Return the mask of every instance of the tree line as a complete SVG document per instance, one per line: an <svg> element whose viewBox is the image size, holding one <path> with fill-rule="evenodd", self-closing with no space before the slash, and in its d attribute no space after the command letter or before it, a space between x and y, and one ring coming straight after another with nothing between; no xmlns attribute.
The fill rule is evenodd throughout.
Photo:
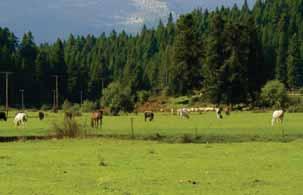
<svg viewBox="0 0 303 195"><path fill-rule="evenodd" d="M39 107L43 104L51 104L55 81L52 75L59 75L59 91L61 104L65 98L72 102L80 102L80 93L86 99L94 101L99 100L103 93L115 91L132 102L137 102L140 91L146 91L153 95L164 94L174 96L183 95L202 94L204 99L216 104L222 103L230 104L255 102L259 96L261 87L269 80L278 79L290 90L298 89L303 86L303 0L257 0L253 8L249 8L246 1L242 7L235 5L230 8L222 7L212 11L197 9L192 12L181 16L175 21L171 14L165 23L160 21L157 27L149 29L144 26L138 34L128 34L123 31L119 33L113 31L109 34L80 36L70 35L67 40L58 39L53 43L36 44L31 32L25 33L20 41L8 28L0 28L0 71L9 71L14 73L10 75L10 102L14 105L20 103L19 89L24 89L26 105ZM5 81L3 76L0 76L0 104L4 106L5 98Z"/></svg>

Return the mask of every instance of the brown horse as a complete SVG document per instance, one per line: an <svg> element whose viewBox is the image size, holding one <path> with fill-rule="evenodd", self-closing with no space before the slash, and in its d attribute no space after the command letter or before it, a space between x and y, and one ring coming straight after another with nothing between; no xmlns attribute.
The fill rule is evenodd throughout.
<svg viewBox="0 0 303 195"><path fill-rule="evenodd" d="M73 113L71 112L65 112L65 120L72 120L73 118Z"/></svg>
<svg viewBox="0 0 303 195"><path fill-rule="evenodd" d="M91 118L91 127L94 128L98 128L100 124L100 127L102 127L102 126L103 110L99 110L97 111L92 113Z"/></svg>

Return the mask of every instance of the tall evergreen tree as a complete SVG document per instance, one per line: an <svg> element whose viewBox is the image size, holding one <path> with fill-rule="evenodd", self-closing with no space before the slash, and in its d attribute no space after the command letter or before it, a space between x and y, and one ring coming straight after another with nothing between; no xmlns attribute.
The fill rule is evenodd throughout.
<svg viewBox="0 0 303 195"><path fill-rule="evenodd" d="M303 63L302 59L300 55L300 46L298 38L296 34L292 37L290 44L290 46L288 51L287 64L287 86L292 89L297 89L303 86Z"/></svg>
<svg viewBox="0 0 303 195"><path fill-rule="evenodd" d="M201 87L202 81L201 73L202 67L202 60L203 52L202 37L198 37L195 33L193 29L194 29L195 23L192 13L187 15L183 16L178 20L177 27L177 33L175 42L174 47L174 65L173 72L174 80L171 86L174 92L178 94L184 94L188 93L192 89Z"/></svg>

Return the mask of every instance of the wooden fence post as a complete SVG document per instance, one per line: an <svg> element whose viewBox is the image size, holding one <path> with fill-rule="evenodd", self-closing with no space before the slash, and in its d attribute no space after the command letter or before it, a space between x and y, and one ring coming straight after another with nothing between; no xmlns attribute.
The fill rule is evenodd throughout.
<svg viewBox="0 0 303 195"><path fill-rule="evenodd" d="M131 135L133 139L134 137L134 118L132 117L130 118L131 126Z"/></svg>

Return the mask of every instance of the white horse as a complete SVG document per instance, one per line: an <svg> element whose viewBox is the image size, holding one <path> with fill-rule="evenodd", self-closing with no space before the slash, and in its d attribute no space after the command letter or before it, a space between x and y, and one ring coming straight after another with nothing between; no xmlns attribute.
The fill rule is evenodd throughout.
<svg viewBox="0 0 303 195"><path fill-rule="evenodd" d="M27 115L24 113L17 113L14 119L14 124L17 126L24 125L27 120Z"/></svg>
<svg viewBox="0 0 303 195"><path fill-rule="evenodd" d="M284 117L284 111L282 110L277 110L273 112L272 119L272 126L274 126L274 123L278 121L280 121L282 125Z"/></svg>
<svg viewBox="0 0 303 195"><path fill-rule="evenodd" d="M223 118L222 113L222 108L216 108L215 110L217 119L222 119Z"/></svg>
<svg viewBox="0 0 303 195"><path fill-rule="evenodd" d="M185 118L189 119L190 118L189 115L188 109L184 108L180 109L177 110L179 111L177 111L179 115L181 118Z"/></svg>

